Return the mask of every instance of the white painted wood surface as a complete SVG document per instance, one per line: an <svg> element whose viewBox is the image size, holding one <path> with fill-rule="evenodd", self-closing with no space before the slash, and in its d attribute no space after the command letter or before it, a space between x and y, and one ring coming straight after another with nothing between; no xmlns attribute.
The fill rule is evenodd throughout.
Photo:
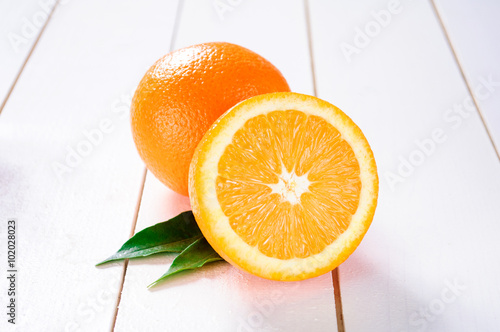
<svg viewBox="0 0 500 332"><path fill-rule="evenodd" d="M111 328L123 269L121 265L98 270L94 265L118 248L130 233L143 176L144 167L137 154L131 137L128 116L130 94L151 63L168 50L177 3L152 1L74 1L58 7L0 117L0 175L1 265L5 267L5 231L7 218L18 218L18 316L16 325L7 324L3 309L0 321L0 331L106 331ZM53 168L53 162L65 164L67 158L73 158L70 172L59 175ZM7 298L5 275L0 284L0 302L5 309ZM67 149L85 152L81 160ZM85 133L93 133L90 140Z"/></svg>
<svg viewBox="0 0 500 332"><path fill-rule="evenodd" d="M435 0L436 6L464 72L492 137L498 151L500 147L500 27L500 2L489 0L474 1L462 0L458 1L444 0Z"/></svg>
<svg viewBox="0 0 500 332"><path fill-rule="evenodd" d="M319 96L339 106L359 124L370 142L377 160L381 182L378 209L372 226L358 250L339 269L346 331L494 331L498 329L500 308L498 280L500 273L500 255L497 236L500 232L500 171L499 162L476 110L472 106L459 121L450 119L449 109L470 97L430 3L423 1L402 1L383 26L374 18L388 12L391 1L328 1L311 0L311 15L317 84ZM347 43L358 48L349 61L340 48ZM392 186L387 176L391 173L400 177L400 181ZM355 37L368 26L371 36ZM429 143L436 129L439 143ZM415 166L408 166L403 160L411 159Z"/></svg>
<svg viewBox="0 0 500 332"><path fill-rule="evenodd" d="M115 331L242 331L333 331L337 327L332 279L330 273L304 282L283 283L266 280L247 274L223 262L212 263L199 271L183 274L150 291L145 287L163 274L174 256L167 256L129 262L116 324ZM208 41L224 40L245 46L263 55L281 70L294 90L311 94L313 90L303 2L286 0L273 2L263 1L243 2L232 11L225 14L221 21L211 2L185 1L182 12L175 48ZM174 193L159 183L152 175L148 174L136 229L137 231L190 209L188 199Z"/></svg>
<svg viewBox="0 0 500 332"><path fill-rule="evenodd" d="M0 2L0 104L1 106L5 98L38 36L41 29L45 23L56 1L48 0L43 1L37 0L27 0L23 1L9 0L4 0Z"/></svg>
<svg viewBox="0 0 500 332"><path fill-rule="evenodd" d="M496 331L500 325L500 289L497 281L500 274L500 251L496 237L500 230L500 164L460 73L461 68L470 84L491 134L499 147L500 127L498 86L484 99L474 89L484 80L500 81L497 8L496 1L434 1L460 63L456 63L430 1L388 1L309 0L317 94L340 107L358 123L371 143L378 163L381 182L379 206L372 227L360 247L339 270L346 331ZM109 331L114 321L124 263L96 269L94 264L116 250L130 234L143 177L143 167L132 142L128 120L128 102L141 76L156 59L169 51L178 1L99 1L63 0L56 10L0 116L0 245L4 243L7 217L18 219L19 261L18 325L14 326L0 319L0 331ZM337 329L331 274L299 283L277 283L253 277L222 262L177 277L150 291L145 287L166 271L173 255L129 262L114 331L333 331ZM303 1L209 1L185 0L174 48L215 40L234 42L262 54L282 71L294 91L314 94ZM17 53L8 38L9 31L22 36L23 24L53 4L52 0L0 1L0 105L37 37L28 37ZM174 194L148 173L136 231L190 209L187 198ZM6 304L6 282L0 282L0 306ZM63 164L74 162L58 175L53 163ZM0 266L6 261L6 251L0 248ZM74 155L78 149L89 154L80 158Z"/></svg>
<svg viewBox="0 0 500 332"><path fill-rule="evenodd" d="M211 263L199 270L183 273L150 290L146 287L164 273L175 256L168 254L144 259L130 261L128 267L116 324L115 331L242 331L332 331L336 329L335 311L332 282L330 274L306 281L289 283L269 281L250 275L235 268L224 262ZM148 174L136 230L140 230L190 209L188 198L177 194L168 189L149 173Z"/></svg>

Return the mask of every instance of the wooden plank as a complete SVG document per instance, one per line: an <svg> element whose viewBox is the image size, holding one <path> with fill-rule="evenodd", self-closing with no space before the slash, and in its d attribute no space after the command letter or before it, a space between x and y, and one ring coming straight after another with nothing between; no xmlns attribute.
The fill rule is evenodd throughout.
<svg viewBox="0 0 500 332"><path fill-rule="evenodd" d="M98 270L94 265L118 248L130 234L143 177L144 167L137 154L131 137L128 118L130 95L150 63L168 50L177 5L177 1L92 1L72 1L58 8L25 69L0 118L0 222L0 242L5 245L6 218L18 218L18 308L16 325L8 324L5 317L0 320L0 331L105 331L110 329L114 317L123 268L120 264ZM7 304L6 280L3 276L0 285L0 303ZM1 262L6 262L5 251L2 247Z"/></svg>
<svg viewBox="0 0 500 332"><path fill-rule="evenodd" d="M0 8L0 43L0 105L2 105L9 91L39 35L40 31L45 24L55 4L55 0L37 0L15 1L0 1Z"/></svg>
<svg viewBox="0 0 500 332"><path fill-rule="evenodd" d="M174 47L179 48L203 42L220 41L232 42L248 48L266 58L279 69L288 81L292 91L309 94L313 94L312 76L310 70L310 60L307 41L307 32L305 24L305 16L303 12L303 5L300 1L295 0L290 3L282 0L272 2L258 1L254 2L218 0L202 4L194 0L187 0L184 6L183 15L181 19L180 33Z"/></svg>
<svg viewBox="0 0 500 332"><path fill-rule="evenodd" d="M237 269L224 262L218 262L197 271L182 274L148 291L146 287L164 273L173 259L174 255L161 255L152 258L130 261L128 267L116 324L115 331L156 331L160 329L179 331L196 331L200 330L215 331L302 331L307 327L312 331L334 330L336 326L332 282L329 274L308 281L288 283L275 282L252 276ZM148 172L137 228L139 230L190 209L189 200L169 190Z"/></svg>
<svg viewBox="0 0 500 332"><path fill-rule="evenodd" d="M182 274L150 291L145 287L165 272L173 258L170 255L129 262L117 318L116 331L154 331L161 330L184 331L327 331L336 329L335 308L331 275L327 274L312 280L292 283L282 283L261 279L240 271L224 262L215 263L198 271ZM312 94L312 84L303 3L299 1L280 1L268 2L262 1L242 2L232 10L224 13L222 21L214 8L214 2L186 1L181 16L176 48L197 43L216 40L233 42L252 49L266 57L281 70L294 90ZM162 221L190 208L188 199L172 192L148 174L136 230L140 230L155 223Z"/></svg>
<svg viewBox="0 0 500 332"><path fill-rule="evenodd" d="M340 268L340 282L346 331L495 331L499 325L498 276L500 272L500 252L498 244L500 205L500 170L499 163L476 109L470 102L470 96L430 3L421 1L328 1L311 0L311 17L318 95L342 108L363 130L371 144L378 164L380 179L379 205L371 228L358 249ZM464 111L454 111L454 105L461 107Z"/></svg>
<svg viewBox="0 0 500 332"><path fill-rule="evenodd" d="M497 17L500 12L500 2L486 1L475 2L462 0L458 1L435 0L436 7L449 37L454 51L459 60L462 69L489 130L498 152L500 145L500 64L498 60L500 56L500 22Z"/></svg>

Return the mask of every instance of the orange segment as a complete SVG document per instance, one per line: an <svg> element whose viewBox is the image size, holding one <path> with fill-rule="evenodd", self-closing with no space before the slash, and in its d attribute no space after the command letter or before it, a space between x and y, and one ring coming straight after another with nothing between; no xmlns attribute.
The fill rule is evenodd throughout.
<svg viewBox="0 0 500 332"><path fill-rule="evenodd" d="M190 168L190 196L194 214L202 232L215 250L229 262L244 270L262 277L279 280L299 280L319 275L336 267L354 251L370 225L377 203L378 180L374 158L368 143L359 128L338 108L315 97L292 93L274 93L251 98L237 105L222 116L205 135L195 152Z"/></svg>

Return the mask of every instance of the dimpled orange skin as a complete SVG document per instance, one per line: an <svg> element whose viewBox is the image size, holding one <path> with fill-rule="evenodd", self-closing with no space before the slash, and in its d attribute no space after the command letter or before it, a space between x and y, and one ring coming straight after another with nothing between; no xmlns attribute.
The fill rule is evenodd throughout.
<svg viewBox="0 0 500 332"><path fill-rule="evenodd" d="M205 133L215 120L226 111L238 103L253 96L273 92L283 92L290 91L288 84L278 69L260 55L240 46L223 42L213 42L191 46L169 53L157 61L147 72L141 81L132 100L131 111L132 134L138 151L149 170L161 181L171 189L183 195L188 195L188 178L190 162L197 145Z"/></svg>

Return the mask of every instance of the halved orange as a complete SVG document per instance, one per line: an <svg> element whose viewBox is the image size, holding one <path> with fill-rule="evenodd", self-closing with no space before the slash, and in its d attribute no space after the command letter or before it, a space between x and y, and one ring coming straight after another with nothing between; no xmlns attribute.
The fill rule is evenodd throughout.
<svg viewBox="0 0 500 332"><path fill-rule="evenodd" d="M220 117L207 132L196 149L190 167L189 190L192 209L201 231L212 246L226 261L252 274L269 279L287 281L311 278L330 271L346 260L359 244L371 223L376 208L378 192L378 179L375 161L369 145L363 134L353 121L338 108L316 97L287 92L256 96L239 103Z"/></svg>

